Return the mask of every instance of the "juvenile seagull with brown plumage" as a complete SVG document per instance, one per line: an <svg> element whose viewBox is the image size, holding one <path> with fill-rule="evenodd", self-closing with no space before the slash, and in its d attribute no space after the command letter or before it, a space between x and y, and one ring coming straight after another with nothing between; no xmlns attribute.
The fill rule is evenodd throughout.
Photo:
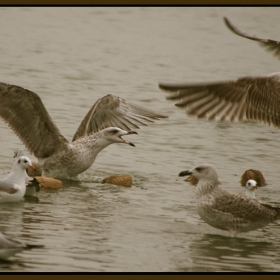
<svg viewBox="0 0 280 280"><path fill-rule="evenodd" d="M153 119L166 118L166 116L127 102L121 98L110 94L98 99L89 111L78 128L71 143L62 135L57 127L53 122L39 96L35 93L18 86L0 83L0 116L14 131L25 145L29 151L35 155L46 176L58 178L72 178L90 168L99 152L112 143L125 143L134 146L134 144L123 139L123 135L138 134L131 129L139 128L139 125L147 125L148 122L153 122Z"/></svg>
<svg viewBox="0 0 280 280"><path fill-rule="evenodd" d="M205 222L214 227L223 230L227 230L233 238L237 233L251 231L265 226L274 221L280 219L280 208L262 203L255 199L249 198L243 195L230 193L218 186L218 176L215 168L211 165L207 164L203 164L192 169L180 172L179 176L184 176L193 175L199 180L195 189L196 197L196 205L197 211L200 216Z"/></svg>

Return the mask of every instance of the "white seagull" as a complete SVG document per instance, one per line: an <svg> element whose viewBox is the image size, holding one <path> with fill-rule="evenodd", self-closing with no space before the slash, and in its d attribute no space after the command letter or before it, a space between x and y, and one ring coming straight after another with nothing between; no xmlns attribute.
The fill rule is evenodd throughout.
<svg viewBox="0 0 280 280"><path fill-rule="evenodd" d="M245 195L250 198L255 199L256 199L255 195L255 191L257 188L257 182L255 180L251 179L247 181L245 187Z"/></svg>
<svg viewBox="0 0 280 280"><path fill-rule="evenodd" d="M26 89L13 85L0 83L0 116L14 131L25 145L29 151L35 155L46 176L58 178L72 178L90 168L99 152L112 143L125 143L134 146L134 144L123 139L123 135L138 134L130 129L140 128L139 125L147 125L148 122L153 122L153 119L166 118L166 116L127 102L123 99L109 94L97 100L85 117L78 128L71 142L66 139L55 125L38 95Z"/></svg>
<svg viewBox="0 0 280 280"><path fill-rule="evenodd" d="M19 158L21 156L25 156L25 155L22 149L18 149L14 151L14 158ZM29 176L28 174L28 170L27 172L28 169L26 169L25 176L25 183L27 184L35 178ZM32 166L35 168L34 164L32 162ZM33 170L32 167L31 169Z"/></svg>
<svg viewBox="0 0 280 280"><path fill-rule="evenodd" d="M234 237L238 232L245 232L261 228L276 220L280 219L280 208L265 204L262 203L255 199L252 199L240 194L233 194L221 189L218 185L218 176L214 167L208 164L204 164L180 173L179 176L193 175L198 179L198 183L195 189L196 197L196 202L197 212L204 221L210 225L216 228L229 231L230 236Z"/></svg>
<svg viewBox="0 0 280 280"><path fill-rule="evenodd" d="M22 156L16 159L11 172L4 178L0 180L0 202L13 202L21 200L24 196L26 191L26 184L25 180L26 176L26 170L28 167L33 168L32 164L29 158L25 156Z"/></svg>
<svg viewBox="0 0 280 280"><path fill-rule="evenodd" d="M252 36L250 36L244 33L239 30L230 22L228 18L224 17L224 21L227 27L234 33L242 37L259 42L263 47L267 48L268 51L272 51L276 57L280 58L280 41L273 40L269 39L263 39Z"/></svg>
<svg viewBox="0 0 280 280"><path fill-rule="evenodd" d="M40 189L40 185L36 184L32 184L32 182L34 179L33 177L37 176L41 176L41 169L38 163L36 162L31 162L34 168L30 168L26 169L25 176L26 190L25 195L28 196L36 196ZM14 158L18 158L21 156L25 156L23 149L16 149L14 152ZM34 175L35 176L31 177L27 174L29 173L33 173ZM32 171L32 172L30 171L31 169Z"/></svg>

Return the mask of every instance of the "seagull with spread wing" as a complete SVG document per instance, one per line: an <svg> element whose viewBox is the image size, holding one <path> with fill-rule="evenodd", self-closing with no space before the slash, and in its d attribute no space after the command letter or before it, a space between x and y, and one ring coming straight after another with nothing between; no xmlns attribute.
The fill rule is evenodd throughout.
<svg viewBox="0 0 280 280"><path fill-rule="evenodd" d="M168 117L137 105L130 103L119 97L109 94L97 100L87 114L78 128L71 143L64 137L52 120L41 100L37 94L21 87L4 83L0 83L0 117L10 126L25 145L29 151L35 155L46 176L58 178L72 178L90 168L99 152L112 143L125 143L134 146L134 144L123 139L122 136L133 134L138 134L131 129L139 128L139 125L146 125L156 119Z"/></svg>

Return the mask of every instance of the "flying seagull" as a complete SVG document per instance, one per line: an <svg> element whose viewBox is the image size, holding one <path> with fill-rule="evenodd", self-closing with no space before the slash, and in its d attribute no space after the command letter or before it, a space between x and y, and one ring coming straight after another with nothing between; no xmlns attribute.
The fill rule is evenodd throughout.
<svg viewBox="0 0 280 280"><path fill-rule="evenodd" d="M244 121L246 120L265 123L280 128L280 72L263 77L245 77L235 80L216 82L209 82L182 84L172 84L160 83L159 88L170 93L165 99L173 101L177 101L176 106L185 109L187 114L196 116L199 118L205 118L209 120L226 121Z"/></svg>
<svg viewBox="0 0 280 280"><path fill-rule="evenodd" d="M125 143L134 146L134 144L123 139L122 136L134 134L138 134L131 129L139 128L139 125L146 125L154 120L168 117L163 115L126 101L119 97L109 94L97 100L80 124L71 142L68 141L60 132L48 113L39 96L33 92L18 86L0 83L0 117L11 127L28 149L30 153L34 154L43 170L46 176L58 178L72 178L90 168L99 152L112 143Z"/></svg>

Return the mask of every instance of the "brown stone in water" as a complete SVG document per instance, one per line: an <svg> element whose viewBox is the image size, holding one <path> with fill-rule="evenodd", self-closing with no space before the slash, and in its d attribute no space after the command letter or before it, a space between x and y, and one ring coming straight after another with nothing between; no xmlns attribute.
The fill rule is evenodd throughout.
<svg viewBox="0 0 280 280"><path fill-rule="evenodd" d="M130 175L126 174L122 175L115 175L107 177L108 178L103 179L102 184L107 183L116 185L121 186L127 187L131 187L132 183L132 179Z"/></svg>
<svg viewBox="0 0 280 280"><path fill-rule="evenodd" d="M257 187L263 187L267 185L267 183L263 176L263 175L259 170L249 169L250 170L246 170L242 176L240 182L241 186L246 186L246 182L251 179L255 180L257 183Z"/></svg>
<svg viewBox="0 0 280 280"><path fill-rule="evenodd" d="M38 176L34 177L34 181L39 184L41 188L61 188L62 186L62 182L60 180L52 178L47 177L43 177Z"/></svg>

